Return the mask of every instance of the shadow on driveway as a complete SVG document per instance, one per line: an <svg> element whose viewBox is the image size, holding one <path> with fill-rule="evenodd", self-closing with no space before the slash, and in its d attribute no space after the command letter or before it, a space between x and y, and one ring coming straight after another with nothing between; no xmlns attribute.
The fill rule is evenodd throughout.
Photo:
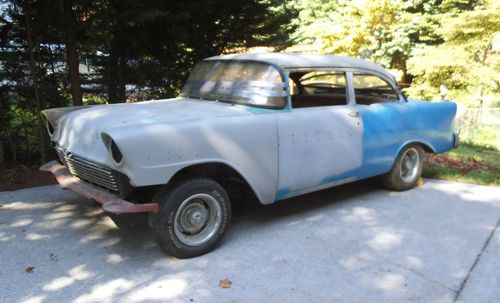
<svg viewBox="0 0 500 303"><path fill-rule="evenodd" d="M392 192L381 189L372 181L368 180L290 199L266 206L250 201L236 206L231 228L221 246L212 253L190 260L178 260L162 253L149 233L144 217L136 216L134 229L119 230L110 218L90 201L52 186L0 193L0 302L134 302L138 301L219 302L298 302L369 301L400 302L404 301L433 302L453 301L500 217L500 188L428 180L424 186L407 192ZM219 281L226 278L234 282L229 290L218 288ZM35 267L31 274L24 271L29 266Z"/></svg>

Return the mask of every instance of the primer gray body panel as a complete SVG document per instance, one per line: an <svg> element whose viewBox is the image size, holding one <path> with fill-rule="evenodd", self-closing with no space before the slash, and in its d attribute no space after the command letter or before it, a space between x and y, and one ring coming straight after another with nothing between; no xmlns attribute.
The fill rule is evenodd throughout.
<svg viewBox="0 0 500 303"><path fill-rule="evenodd" d="M52 139L61 147L75 154L81 155L128 175L133 186L147 186L167 183L173 175L183 168L191 165L205 163L224 163L238 171L247 181L263 203L269 203L274 201L277 185L278 159L276 120L274 114L254 114L249 107L218 102L183 99L173 99L126 104L98 106L69 113L62 120ZM125 160L120 163L115 163L101 135L106 134L113 139L120 149Z"/></svg>
<svg viewBox="0 0 500 303"><path fill-rule="evenodd" d="M276 129L275 116L271 114L260 114L258 115L226 117L222 119L209 119L198 121L188 121L172 124L162 123L145 125L140 128L135 127L111 129L107 132L117 143L125 159L134 159L120 168L128 175L135 186L141 186L167 183L174 174L183 168L196 164L211 163L225 163L240 173L254 190L260 201L264 203L270 203L274 201L278 176L278 147Z"/></svg>
<svg viewBox="0 0 500 303"><path fill-rule="evenodd" d="M353 179L348 173L362 166L363 134L363 128L360 117L351 116L348 114L354 111L353 107L347 106L332 106L305 108L278 115L278 130L280 143L279 158L279 177L277 199L281 199L311 190L319 186L330 186L336 183L346 182Z"/></svg>

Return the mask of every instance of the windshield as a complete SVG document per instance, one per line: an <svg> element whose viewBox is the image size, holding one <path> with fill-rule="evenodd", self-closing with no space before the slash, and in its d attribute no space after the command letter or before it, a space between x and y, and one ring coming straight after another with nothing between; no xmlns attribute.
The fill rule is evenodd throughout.
<svg viewBox="0 0 500 303"><path fill-rule="evenodd" d="M220 101L244 104L262 107L281 108L285 106L288 94L286 82L284 83L278 70L274 67L268 64L258 62L238 61L217 61L207 60L197 64L194 68L182 90L181 96L186 97Z"/></svg>

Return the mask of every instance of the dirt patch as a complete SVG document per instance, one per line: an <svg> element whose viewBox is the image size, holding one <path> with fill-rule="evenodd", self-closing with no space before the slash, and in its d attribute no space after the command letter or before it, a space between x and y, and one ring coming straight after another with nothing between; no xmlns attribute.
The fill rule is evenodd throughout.
<svg viewBox="0 0 500 303"><path fill-rule="evenodd" d="M483 161L479 161L472 158L455 158L447 156L442 154L438 155L427 153L425 156L425 163L428 165L434 165L447 168L455 168L459 170L461 174L465 174L471 171L489 171L495 173L500 173L500 167L497 167L489 165Z"/></svg>
<svg viewBox="0 0 500 303"><path fill-rule="evenodd" d="M0 167L0 191L11 191L26 188L47 185L56 184L54 177L50 174L45 172L40 172L36 166L31 167L20 165L5 165Z"/></svg>

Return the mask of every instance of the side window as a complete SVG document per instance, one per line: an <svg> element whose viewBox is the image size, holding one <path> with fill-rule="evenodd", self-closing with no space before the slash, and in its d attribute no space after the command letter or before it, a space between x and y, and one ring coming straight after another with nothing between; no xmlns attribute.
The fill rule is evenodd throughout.
<svg viewBox="0 0 500 303"><path fill-rule="evenodd" d="M377 103L399 102L399 97L395 90L384 80L377 76L369 74L361 73L353 73L353 79L354 89L356 101L357 104L361 104L368 105Z"/></svg>
<svg viewBox="0 0 500 303"><path fill-rule="evenodd" d="M346 77L344 72L334 71L310 71L312 72L291 73L290 78L296 86L296 94L292 94L292 107L296 108L307 107L326 106L343 105L347 105L346 88Z"/></svg>

